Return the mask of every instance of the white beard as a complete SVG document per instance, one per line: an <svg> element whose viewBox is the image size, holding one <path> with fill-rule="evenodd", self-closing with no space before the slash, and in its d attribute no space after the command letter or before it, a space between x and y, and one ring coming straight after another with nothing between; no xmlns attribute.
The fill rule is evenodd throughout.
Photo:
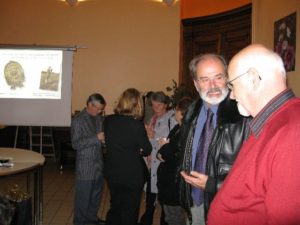
<svg viewBox="0 0 300 225"><path fill-rule="evenodd" d="M237 104L238 110L241 115L246 117L250 116L250 112L249 114L248 110L246 110L238 101Z"/></svg>
<svg viewBox="0 0 300 225"><path fill-rule="evenodd" d="M222 88L224 89L219 89L218 87L218 91L220 91L221 95L218 97L209 97L208 93L212 90L208 90L207 92L204 92L200 91L199 94L202 100L203 100L209 104L214 105L218 104L224 100L228 94L229 91L227 87Z"/></svg>

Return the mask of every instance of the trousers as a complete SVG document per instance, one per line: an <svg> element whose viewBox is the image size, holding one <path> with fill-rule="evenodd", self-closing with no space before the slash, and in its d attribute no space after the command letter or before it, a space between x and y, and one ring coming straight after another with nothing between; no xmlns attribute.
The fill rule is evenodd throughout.
<svg viewBox="0 0 300 225"><path fill-rule="evenodd" d="M153 221L153 217L155 210L157 198L157 194L151 192L151 182L150 177L147 181L146 194L146 207L145 212L141 218L140 221L140 225L152 225ZM160 225L167 225L167 223L165 220L165 215L163 205L161 205L161 210Z"/></svg>
<svg viewBox="0 0 300 225"><path fill-rule="evenodd" d="M94 180L76 180L75 183L75 191L74 214L74 225L90 225L97 224L98 219L97 215L100 205L103 186L104 179L100 175L100 177Z"/></svg>
<svg viewBox="0 0 300 225"><path fill-rule="evenodd" d="M131 187L127 185L115 183L110 183L108 180L108 186L110 191L111 199L110 204L110 208L107 214L106 219L106 225L136 225L138 220L138 215L139 211L140 201L142 193L143 184L135 187Z"/></svg>

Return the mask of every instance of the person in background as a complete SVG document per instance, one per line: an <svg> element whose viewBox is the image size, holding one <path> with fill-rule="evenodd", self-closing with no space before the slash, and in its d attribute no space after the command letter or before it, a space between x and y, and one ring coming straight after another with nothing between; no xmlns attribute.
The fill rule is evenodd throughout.
<svg viewBox="0 0 300 225"><path fill-rule="evenodd" d="M147 92L147 94L143 96L144 104L144 118L143 116L144 123L148 125L149 124L152 117L154 113L152 106L151 97L153 93L154 92L151 91Z"/></svg>
<svg viewBox="0 0 300 225"><path fill-rule="evenodd" d="M151 144L148 139L144 124L142 120L143 112L143 104L142 97L139 91L133 88L129 88L122 93L114 110L115 114L106 117L104 124L104 128L107 150L104 170L111 197L110 206L106 220L106 225L136 225L138 220L138 215L141 196L145 182L145 176L146 166L143 157L150 155L152 148Z"/></svg>
<svg viewBox="0 0 300 225"><path fill-rule="evenodd" d="M102 114L106 105L106 102L102 95L98 93L94 93L88 97L86 104L86 108L84 109L72 119L71 128L71 136L72 146L76 151L76 169L75 192L74 215L74 225L98 225L103 223L98 219L97 215L100 204L103 184L104 181L103 176L103 159L102 144L104 141L104 134L102 129L103 125L103 118Z"/></svg>
<svg viewBox="0 0 300 225"><path fill-rule="evenodd" d="M230 97L236 100L241 115L251 115L253 119L250 124L250 136L244 144L233 166L222 187L213 200L208 216L208 225L249 225L257 224L282 225L300 225L300 215L299 211L300 201L300 153L300 122L299 118L300 106L300 99L295 96L292 90L288 89L286 83L286 73L281 57L271 50L261 45L254 44L245 48L233 57L229 65L229 80L227 84L232 91Z"/></svg>
<svg viewBox="0 0 300 225"><path fill-rule="evenodd" d="M205 224L207 211L214 196L226 177L239 151L240 147L248 135L248 131L247 127L249 118L244 118L239 114L236 103L229 99L229 91L226 85L227 75L227 64L222 56L215 54L203 54L195 57L190 63L190 69L194 84L199 94L200 98L191 104L184 116L180 130L179 148L181 153L181 163L180 168L182 176L180 180L180 198L181 206L186 210L188 218L187 224L200 225Z"/></svg>
<svg viewBox="0 0 300 225"><path fill-rule="evenodd" d="M163 138L167 138L170 131L176 123L174 110L168 110L168 106L170 102L170 98L161 91L157 92L154 92L151 96L152 110L153 108L154 113L148 125L145 125L146 127L147 134L152 146L151 156L147 157L146 160L150 175L147 182L146 193L146 207L145 212L142 216L140 220L140 225L152 225L153 221L153 216L155 209L157 201L156 202L157 196L157 169L159 165L160 161L156 158L157 152L160 147L159 143L159 139ZM160 220L161 225L165 225L166 223L164 219L164 212L162 206L161 222Z"/></svg>
<svg viewBox="0 0 300 225"><path fill-rule="evenodd" d="M179 138L179 131L182 119L185 112L193 100L187 97L184 97L178 101L176 108L175 114L175 118L178 123L170 132L167 139L161 138L159 141L161 147L157 153L157 157L161 162L158 168L157 173L157 177L158 197L159 201L163 206L165 214L166 221L170 225L185 225L186 223L185 211L183 209L180 205L179 200L179 188L178 177L179 155L179 151L177 142Z"/></svg>

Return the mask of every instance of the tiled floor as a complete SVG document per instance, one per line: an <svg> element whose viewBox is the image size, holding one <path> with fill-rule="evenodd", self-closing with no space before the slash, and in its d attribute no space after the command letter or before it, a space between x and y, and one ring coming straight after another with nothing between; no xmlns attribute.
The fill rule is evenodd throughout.
<svg viewBox="0 0 300 225"><path fill-rule="evenodd" d="M43 195L43 225L73 225L73 209L74 187L74 167L65 167L63 171L58 170L56 164L48 161L44 166ZM12 177L1 179L0 191L10 187L14 184L18 184L21 190L26 191L26 180L27 180L25 175L18 175ZM105 219L106 214L109 208L109 191L105 185L101 204L98 215L101 219ZM159 225L160 207L155 212L153 225ZM141 200L141 208L140 213L144 213L144 207L145 201L143 196Z"/></svg>

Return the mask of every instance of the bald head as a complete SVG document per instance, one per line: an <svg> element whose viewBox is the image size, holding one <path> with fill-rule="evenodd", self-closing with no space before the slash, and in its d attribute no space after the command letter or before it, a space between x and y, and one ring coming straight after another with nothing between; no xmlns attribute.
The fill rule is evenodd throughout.
<svg viewBox="0 0 300 225"><path fill-rule="evenodd" d="M270 78L266 75L270 75L271 80L274 76L279 75L285 78L286 74L283 62L281 58L278 54L267 48L262 45L256 44L252 44L242 50L234 56L229 65L229 70L233 65L236 69L255 68L262 72L261 76L265 78Z"/></svg>
<svg viewBox="0 0 300 225"><path fill-rule="evenodd" d="M286 74L282 60L276 53L262 45L254 44L245 48L233 57L229 65L228 70L229 80L233 87L231 97L235 99L253 116L254 116L274 97L281 92L286 89Z"/></svg>

